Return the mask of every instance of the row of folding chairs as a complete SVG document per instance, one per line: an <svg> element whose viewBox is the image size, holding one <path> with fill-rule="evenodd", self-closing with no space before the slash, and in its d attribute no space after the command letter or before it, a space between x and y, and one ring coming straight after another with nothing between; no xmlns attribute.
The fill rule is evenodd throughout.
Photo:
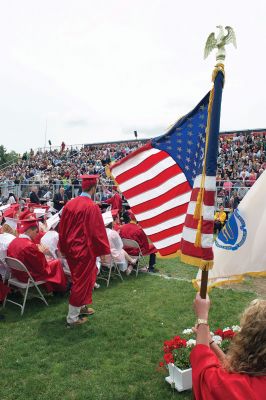
<svg viewBox="0 0 266 400"><path fill-rule="evenodd" d="M45 283L45 281L35 281L25 265L20 261L14 258L6 257L5 260L0 260L0 271L3 281L7 282L8 286L14 287L20 290L23 295L23 302L21 303L11 299L6 296L3 305L4 308L7 302L13 303L21 308L21 315L23 315L28 295L29 289L35 288L37 292L37 297L40 298L48 307L48 304L39 287ZM101 264L100 274L97 279L105 280L107 288L109 286L112 275L117 276L123 281L119 265L111 255L110 258L110 262ZM138 255L131 257L137 259L136 266L132 269L138 277L139 268L145 265L145 261L138 243L135 241L127 239L122 239L124 247L129 247L137 249ZM25 283L20 281L12 276L12 270L22 271L27 274L29 280ZM61 255L59 251L56 251L56 255L62 262L64 271L70 281L71 279L71 273L65 258Z"/></svg>

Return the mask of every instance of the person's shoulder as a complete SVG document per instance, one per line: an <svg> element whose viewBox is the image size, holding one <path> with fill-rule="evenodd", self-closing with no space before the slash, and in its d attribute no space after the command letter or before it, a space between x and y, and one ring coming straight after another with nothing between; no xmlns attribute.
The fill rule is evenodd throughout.
<svg viewBox="0 0 266 400"><path fill-rule="evenodd" d="M18 243L18 239L20 238L15 237L11 242L8 247L10 247L8 248L12 247ZM6 233L2 234L5 235L5 234Z"/></svg>

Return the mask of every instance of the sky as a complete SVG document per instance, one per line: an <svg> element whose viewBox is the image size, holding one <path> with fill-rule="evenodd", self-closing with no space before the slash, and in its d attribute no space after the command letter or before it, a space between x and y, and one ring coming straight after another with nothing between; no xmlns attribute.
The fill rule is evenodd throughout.
<svg viewBox="0 0 266 400"><path fill-rule="evenodd" d="M210 0L195 1L161 0L13 0L1 1L0 26L0 44L1 52L0 75L0 142L9 150L22 151L43 147L50 139L53 145L60 145L62 141L69 145L107 141L134 139L133 133L136 129L140 138L159 136L177 119L191 110L204 96L211 87L211 75L215 60L214 51L207 59L203 60L203 51L208 34L216 30L216 25L232 26L236 32L238 49L228 45L225 65L226 75L221 114L221 130L232 130L266 128L265 92L266 84L265 72L266 58L265 54L266 42L265 26L266 4L264 0L243 0L214 2Z"/></svg>

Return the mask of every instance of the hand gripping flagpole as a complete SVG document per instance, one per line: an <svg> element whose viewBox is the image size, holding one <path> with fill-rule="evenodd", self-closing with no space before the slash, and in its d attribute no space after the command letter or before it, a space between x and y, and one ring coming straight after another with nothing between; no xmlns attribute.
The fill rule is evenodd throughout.
<svg viewBox="0 0 266 400"><path fill-rule="evenodd" d="M206 140L205 155L203 165L202 179L196 205L194 217L198 219L198 226L195 244L195 246L201 246L202 215L204 196L205 180L206 176L216 176L219 138L220 120L220 114L222 97L222 93L224 82L224 62L226 53L225 50L225 44L233 43L236 48L236 38L233 30L230 26L225 27L227 33L225 36L223 26L218 26L219 30L219 33L216 39L214 33L210 34L207 40L204 53L204 59L208 56L213 49L217 48L216 60L217 62L212 75L213 87L210 93L210 97L208 111L208 117L206 131ZM201 298L206 298L208 281L208 270L212 268L213 264L213 253L212 255L212 259L204 257L204 247L203 249L203 256L201 264L202 272L200 294Z"/></svg>

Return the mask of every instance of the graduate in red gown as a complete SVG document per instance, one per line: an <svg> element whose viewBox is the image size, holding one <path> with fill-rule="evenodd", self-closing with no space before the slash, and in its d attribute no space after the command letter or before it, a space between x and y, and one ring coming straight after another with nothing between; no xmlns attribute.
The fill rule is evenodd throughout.
<svg viewBox="0 0 266 400"><path fill-rule="evenodd" d="M92 301L92 293L97 274L96 257L103 255L110 254L109 243L99 207L92 201L91 196L96 192L97 179L98 175L81 175L82 183L82 191L81 195L70 201L64 207L60 221L59 232L59 247L61 252L66 258L71 272L72 282L71 293L69 301L69 310L67 318L67 322L69 326L82 324L88 320L84 315L91 315L95 311L87 307Z"/></svg>
<svg viewBox="0 0 266 400"><path fill-rule="evenodd" d="M5 285L2 280L1 275L0 278L0 301L4 301L5 298L10 291L10 288Z"/></svg>
<svg viewBox="0 0 266 400"><path fill-rule="evenodd" d="M7 256L15 258L21 261L26 266L35 281L46 281L45 287L48 292L52 291L61 292L66 290L67 281L60 260L55 260L48 262L47 261L44 254L38 249L37 245L32 242L38 233L38 221L35 219L30 219L26 220L21 220L18 225L19 237L14 239L10 244L7 251ZM12 273L17 279L23 282L27 282L28 278L27 274L21 271L13 270Z"/></svg>
<svg viewBox="0 0 266 400"><path fill-rule="evenodd" d="M120 231L121 225L120 219L119 216L119 210L117 209L112 209L111 212L114 222L113 223L113 229L118 232Z"/></svg>
<svg viewBox="0 0 266 400"><path fill-rule="evenodd" d="M117 190L117 188L115 185L112 190L112 192L113 196L110 198L104 201L104 203L111 205L111 210L115 209L119 209L118 210L120 214L122 210L122 199Z"/></svg>
<svg viewBox="0 0 266 400"><path fill-rule="evenodd" d="M34 210L34 208L32 213L30 210L31 209L27 209L22 212L21 212L19 216L19 220L30 219L35 219L36 217L37 216L33 214ZM38 232L37 234L32 241L37 245L40 245L42 237L44 236L46 232L42 231L39 226Z"/></svg>
<svg viewBox="0 0 266 400"><path fill-rule="evenodd" d="M119 233L121 238L130 239L135 241L139 244L141 251L144 256L150 255L149 264L149 269L148 267L149 272L155 272L156 254L157 250L153 244L149 243L148 239L142 228L138 225L135 217L132 211L128 209L127 215L124 216L125 224L120 227ZM124 250L130 255L134 256L138 255L139 250L135 248L125 247Z"/></svg>
<svg viewBox="0 0 266 400"><path fill-rule="evenodd" d="M245 310L240 323L241 330L234 337L226 355L212 339L209 332L208 319L208 315L210 304L209 297L202 299L198 293L194 302L195 313L198 319L196 345L192 350L190 358L192 369L192 378L194 395L196 400L260 400L265 399L266 385L266 300L256 300Z"/></svg>

